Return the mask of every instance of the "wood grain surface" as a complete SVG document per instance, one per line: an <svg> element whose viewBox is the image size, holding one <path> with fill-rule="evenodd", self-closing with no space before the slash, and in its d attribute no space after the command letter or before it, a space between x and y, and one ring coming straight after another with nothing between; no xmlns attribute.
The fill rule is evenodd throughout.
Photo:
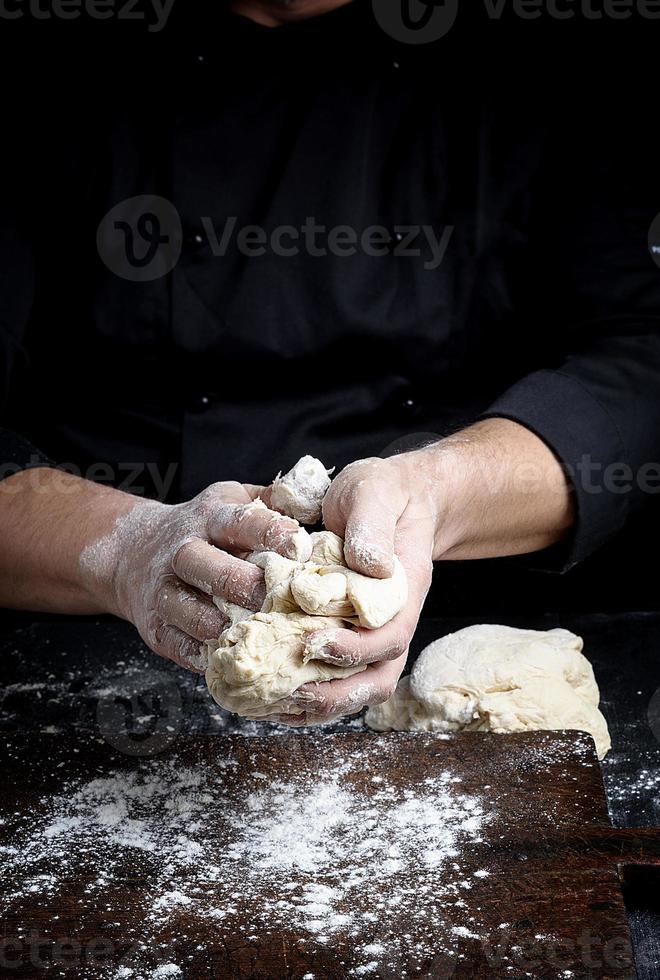
<svg viewBox="0 0 660 980"><path fill-rule="evenodd" d="M601 776L590 738L576 733L535 733L498 737L475 734L440 738L424 735L371 735L362 733L249 738L239 736L181 737L156 760L137 759L114 751L101 739L77 736L12 735L3 739L4 793L0 844L17 850L4 865L1 969L18 977L44 976L44 966L62 976L287 978L291 980L360 977L388 980L401 977L476 978L626 978L635 976L619 877L622 865L660 863L660 831L614 830L609 823ZM236 841L255 818L255 799L279 786L293 822L287 838L287 811L281 813L283 850L296 854L295 813L328 785L363 825L357 829L337 823L333 841L334 867L297 867L278 852L270 871ZM149 817L152 837L162 823L162 847L145 852L126 842L118 847L116 825L90 810L87 825L64 835L64 854L52 856L52 800L75 817L84 788L99 780L129 787L148 776L162 791ZM390 821L422 796L432 804L437 792L440 814L450 798L479 802L484 820L478 833L457 842L456 853L429 865L404 824L394 833ZM203 814L203 828L174 827L181 841L202 840L204 852L174 882L187 901L157 912L174 830L166 818L181 802L181 785L190 785L189 798ZM337 892L330 929L325 921L311 929L309 906L299 897L320 884ZM377 833L393 834L403 860L384 873L383 855L368 848ZM135 820L134 795L127 791L124 821ZM360 887L342 890L341 882L357 881Z"/></svg>

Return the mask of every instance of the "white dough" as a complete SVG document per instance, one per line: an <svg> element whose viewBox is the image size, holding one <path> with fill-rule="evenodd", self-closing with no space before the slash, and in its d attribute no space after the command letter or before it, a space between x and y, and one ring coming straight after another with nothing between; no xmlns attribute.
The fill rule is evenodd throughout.
<svg viewBox="0 0 660 980"><path fill-rule="evenodd" d="M315 524L321 520L323 499L331 483L330 475L333 471L328 469L317 459L309 455L301 458L289 472L283 476L279 473L274 480L271 493L271 507L305 524Z"/></svg>
<svg viewBox="0 0 660 980"><path fill-rule="evenodd" d="M389 578L376 579L356 573L344 565L342 540L331 532L324 531L311 534L312 556L308 562L297 562L271 552L254 553L248 559L265 570L266 597L261 611L289 613L299 611L309 615L338 617L365 628L375 629L390 621L406 604L408 591L405 572L398 558L394 557L394 572ZM334 563L341 556L341 563Z"/></svg>
<svg viewBox="0 0 660 980"><path fill-rule="evenodd" d="M264 570L266 596L260 613L244 615L245 611L228 610L233 622L219 639L204 644L210 658L206 678L210 693L223 708L253 717L261 717L278 712L277 701L286 700L301 684L348 676L363 670L364 666L343 668L315 658L313 646L307 643L309 633L355 625L375 629L392 619L405 605L408 591L405 572L397 558L393 575L385 579L375 579L355 573L343 564L343 541L331 532L324 531L311 534L312 558L307 562L297 562L272 552L254 553L247 558ZM280 706L279 712L302 713L303 709Z"/></svg>
<svg viewBox="0 0 660 980"><path fill-rule="evenodd" d="M361 667L341 668L319 660L307 660L304 640L309 632L344 626L343 622L335 618L305 616L299 613L289 614L272 612L254 614L250 619L238 622L225 632L212 651L206 677L210 693L221 706L229 710L255 718L266 716L277 711L277 702L288 697L302 684L313 681L322 681L351 675L365 668ZM279 708L285 712L291 709Z"/></svg>
<svg viewBox="0 0 660 980"><path fill-rule="evenodd" d="M213 601L217 608L229 619L229 627L248 618L253 614L250 610L244 608L221 597L213 597Z"/></svg>
<svg viewBox="0 0 660 980"><path fill-rule="evenodd" d="M591 665L582 652L583 640L566 630L534 631L494 625L471 626L427 645L414 665L410 677L401 679L392 698L385 704L369 708L365 721L374 730L475 731L509 732L513 731L575 729L586 731L594 738L599 758L604 758L611 744L605 719L598 709L599 693Z"/></svg>

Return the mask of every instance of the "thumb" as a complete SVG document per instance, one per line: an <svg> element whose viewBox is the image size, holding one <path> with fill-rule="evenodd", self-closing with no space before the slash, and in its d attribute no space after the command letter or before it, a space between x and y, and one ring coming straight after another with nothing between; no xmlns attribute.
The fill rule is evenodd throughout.
<svg viewBox="0 0 660 980"><path fill-rule="evenodd" d="M394 544L397 521L395 512L371 500L367 501L363 496L359 496L352 507L346 522L344 548L346 564L355 571L376 578L386 578L393 574Z"/></svg>

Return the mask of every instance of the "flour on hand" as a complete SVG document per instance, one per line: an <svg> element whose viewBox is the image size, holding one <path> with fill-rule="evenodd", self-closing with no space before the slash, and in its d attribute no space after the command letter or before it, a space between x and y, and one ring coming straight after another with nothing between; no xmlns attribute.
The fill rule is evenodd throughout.
<svg viewBox="0 0 660 980"><path fill-rule="evenodd" d="M593 736L600 759L605 756L611 745L606 722L598 707L600 696L591 665L582 652L583 640L566 630L534 631L494 625L470 626L427 645L414 665L410 677L402 678L391 700L367 710L366 723L375 730L474 731L512 732L516 731L574 729L585 731Z"/></svg>

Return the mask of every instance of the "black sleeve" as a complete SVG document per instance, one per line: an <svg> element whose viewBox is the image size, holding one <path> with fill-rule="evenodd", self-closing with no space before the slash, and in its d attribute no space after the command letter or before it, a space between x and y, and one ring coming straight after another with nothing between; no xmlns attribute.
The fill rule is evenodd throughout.
<svg viewBox="0 0 660 980"><path fill-rule="evenodd" d="M536 369L499 396L484 415L514 419L538 435L558 455L573 485L578 522L560 560L564 571L587 556L623 526L629 515L649 503L657 506L660 489L660 231L658 180L651 166L656 157L640 136L650 126L613 113L589 126L594 104L574 128L552 135L533 195L536 200L530 243L526 313L527 342L542 351Z"/></svg>
<svg viewBox="0 0 660 980"><path fill-rule="evenodd" d="M50 467L54 465L52 461L28 441L18 434L6 429L0 429L0 481L20 471L38 467Z"/></svg>

